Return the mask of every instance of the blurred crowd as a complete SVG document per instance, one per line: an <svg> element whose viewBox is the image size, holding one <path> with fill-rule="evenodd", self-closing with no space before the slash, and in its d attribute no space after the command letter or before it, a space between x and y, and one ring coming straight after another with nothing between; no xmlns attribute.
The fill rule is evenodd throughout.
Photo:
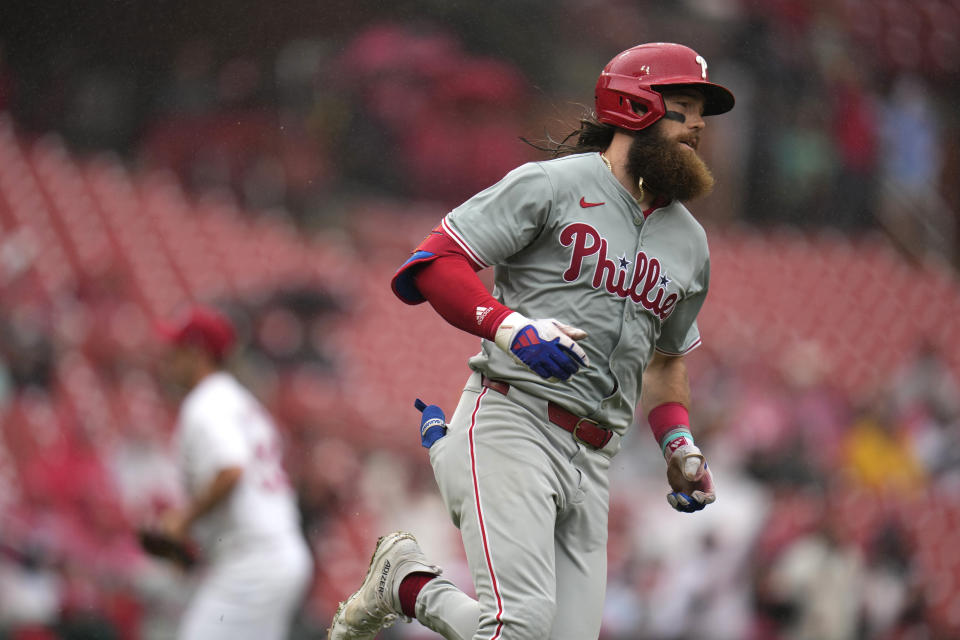
<svg viewBox="0 0 960 640"><path fill-rule="evenodd" d="M501 1L478 13L468 6L410 0L388 9L369 3L331 3L321 12L296 1L280 9L252 1L244 16L173 13L167 32L152 25L152 9L137 2L117 13L111 30L132 32L88 47L78 39L101 31L107 6L71 15L73 32L59 37L49 25L35 44L18 34L0 49L0 110L8 108L31 129L59 129L76 150L117 150L144 167L173 167L191 189L229 188L252 210L281 210L307 227L335 224L351 201L385 196L414 198L454 205L537 153L517 140L564 136L591 100L596 75L609 56L631 42L668 40L692 43L710 61L712 77L732 87L739 104L705 146L720 183L716 195L697 214L722 223L789 224L807 228L831 226L850 232L879 227L914 258L936 257L956 264L960 194L960 125L953 105L960 94L960 5L954 0L869 1L865 0L713 0L709 2L527 2L520 8ZM532 24L539 25L536 41L528 36Z"/></svg>
<svg viewBox="0 0 960 640"><path fill-rule="evenodd" d="M405 228L411 209L441 213L523 161L543 157L517 138L561 137L574 125L608 56L631 42L673 40L693 44L710 62L711 77L733 88L739 104L727 119L711 122L704 153L718 178L717 193L694 208L709 227L833 227L845 236L882 232L911 259L956 267L960 250L960 122L953 105L960 92L960 4L953 0L875 1L725 0L658 3L532 0L524 3L492 2L489 14L468 5L412 0L380 12L360 3L335 3L297 24L306 3L250 3L244 28L236 17L221 26L208 15L166 15L181 35L163 41L159 28L116 40L110 51L48 34L28 52L23 37L0 29L0 104L26 136L57 130L76 154L114 150L134 172L170 168L193 196L227 191L247 218L285 224L351 249L351 268L331 269L323 283L267 283L243 296L224 299L247 344L232 366L278 417L318 572L295 637L318 637L337 604L364 572L377 534L408 527L459 584L469 575L416 436L416 414L408 407L381 407L403 365L424 357L424 344L390 337L390 371L373 381L350 378L350 362L379 358L373 330L349 341L343 325L362 326L383 310L366 288L386 289L389 270L362 270L378 256L401 257L422 230ZM719 501L696 517L677 516L666 503L662 463L641 424L614 461L609 582L603 639L900 640L960 638L960 555L949 541L960 522L960 389L951 357L924 346L869 388L855 391L833 384L815 350L785 345L782 362L752 356L747 340L739 349L712 349L708 341L690 357L696 435L715 468ZM6 228L0 193L0 639L169 638L192 577L143 556L131 535L133 527L180 500L179 480L167 448L175 402L158 381L147 319L128 274L107 270L50 299L31 274L45 239ZM123 8L114 25L88 15L71 15L77 32L136 30ZM345 384L364 385L366 406L343 400ZM413 626L399 625L384 638L426 637ZM458 382L467 372L445 366L435 375ZM123 66L125 54L144 66L135 74ZM384 426L370 416L394 415Z"/></svg>

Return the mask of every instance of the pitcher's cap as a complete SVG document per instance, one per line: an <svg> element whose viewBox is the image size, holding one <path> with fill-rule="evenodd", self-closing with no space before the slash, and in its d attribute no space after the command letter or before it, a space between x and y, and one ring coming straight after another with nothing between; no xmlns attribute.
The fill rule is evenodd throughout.
<svg viewBox="0 0 960 640"><path fill-rule="evenodd" d="M209 307L197 306L192 308L178 320L170 323L157 323L157 330L160 335L167 343L179 346L191 345L201 348L218 360L222 360L234 345L236 336L234 327L228 318L218 311Z"/></svg>

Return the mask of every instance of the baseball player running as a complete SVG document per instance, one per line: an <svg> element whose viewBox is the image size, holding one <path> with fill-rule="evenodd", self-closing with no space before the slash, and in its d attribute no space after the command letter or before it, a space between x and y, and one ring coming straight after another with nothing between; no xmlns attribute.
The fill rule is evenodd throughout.
<svg viewBox="0 0 960 640"><path fill-rule="evenodd" d="M436 481L454 524L460 529L477 596L472 600L431 565L411 535L396 532L380 539L364 583L335 613L328 638L340 640L372 639L380 628L411 617L448 639L526 639L583 640L599 636L605 588L609 466L640 402L666 461L670 505L682 512L698 511L716 499L711 474L689 428L690 394L683 357L700 343L696 319L709 287L709 256L705 232L682 203L709 193L714 179L697 153L706 117L727 112L735 105L730 90L708 81L706 60L690 48L674 43L638 45L617 55L605 66L596 84L595 113L554 149L557 159L523 165L446 215L392 279L393 292L409 305L427 301L449 323L483 338L480 353L468 361L472 371L446 433L428 449ZM491 296L474 272L493 265L495 287Z"/></svg>
<svg viewBox="0 0 960 640"><path fill-rule="evenodd" d="M261 405L233 376L220 368L234 341L234 330L226 318L212 309L196 308L179 324L159 328L171 346L166 371L171 380L188 391L181 405L176 430L177 450L190 501L185 510L167 515L164 531L173 540L193 539L208 564L206 573L182 621L178 635L181 640L285 640L293 618L305 594L312 572L310 553L302 534L295 498L282 466L282 448L273 422Z"/></svg>

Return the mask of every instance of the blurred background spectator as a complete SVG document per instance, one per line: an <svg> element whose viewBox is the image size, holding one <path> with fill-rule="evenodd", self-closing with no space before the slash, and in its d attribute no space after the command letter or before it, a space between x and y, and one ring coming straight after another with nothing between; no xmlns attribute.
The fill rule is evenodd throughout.
<svg viewBox="0 0 960 640"><path fill-rule="evenodd" d="M194 579L144 557L133 543L132 528L180 500L168 446L174 406L157 377L152 322L193 301L211 302L229 310L248 345L231 366L279 420L318 572L294 637L317 637L366 562L378 532L407 527L460 584L469 576L416 437L415 396L451 407L466 376L463 361L478 345L424 310L398 304L386 284L396 266L449 208L539 153L519 140L564 136L589 104L597 74L610 55L634 43L662 40L688 43L709 59L712 78L734 89L738 104L719 127L708 127L703 152L717 179L716 193L693 207L710 235L715 277L701 323L705 346L690 357L696 432L715 465L720 501L694 518L677 517L666 503L661 463L641 424L615 461L605 639L960 638L960 553L951 539L960 523L960 237L960 120L960 1L932 0L491 1L480 5L419 0L392 2L95 2L6 4L0 22L0 638L168 638ZM403 624L383 637L426 637ZM694 554L671 554L681 540Z"/></svg>

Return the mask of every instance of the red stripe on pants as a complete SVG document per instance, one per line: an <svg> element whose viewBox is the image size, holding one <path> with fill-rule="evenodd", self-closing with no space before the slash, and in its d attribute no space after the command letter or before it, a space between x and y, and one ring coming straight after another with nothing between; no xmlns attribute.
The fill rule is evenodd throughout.
<svg viewBox="0 0 960 640"><path fill-rule="evenodd" d="M495 640L500 637L503 625L502 621L503 605L497 580L493 570L484 520L480 499L474 436L474 431L476 424L476 417L480 407L480 402L489 389L483 388L478 397L475 408L471 417L471 424L469 430L469 440L472 476L478 520L486 563L490 576L494 593L496 597L498 610L496 616L498 625L494 634L490 640Z"/></svg>

